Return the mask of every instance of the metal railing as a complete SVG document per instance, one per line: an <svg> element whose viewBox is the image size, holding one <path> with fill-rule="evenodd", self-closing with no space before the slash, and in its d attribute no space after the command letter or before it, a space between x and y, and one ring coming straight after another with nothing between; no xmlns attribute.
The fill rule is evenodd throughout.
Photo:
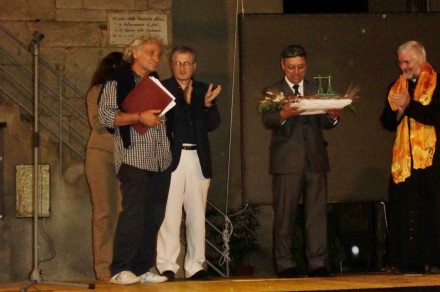
<svg viewBox="0 0 440 292"><path fill-rule="evenodd" d="M211 260L207 258L207 265L213 270L223 277L230 277L229 256L229 248L224 247L226 243L224 236L225 236L224 231L220 230L221 229L208 219L205 220L206 224L207 234L211 231L216 234L221 236L221 248L216 245L214 238L210 238L209 240L207 236L205 241L207 245L207 255L211 250L211 253L216 255ZM214 205L212 202L208 201L208 207L223 218L225 218L227 215ZM218 263L214 265L214 259ZM222 224L226 223L223 220ZM229 239L226 240L229 241ZM227 249L227 251L224 250Z"/></svg>
<svg viewBox="0 0 440 292"><path fill-rule="evenodd" d="M39 81L40 87L39 106L41 112L39 124L48 132L51 138L58 143L60 163L62 164L65 146L79 159L85 159L85 149L89 132L89 127L86 114L82 105L85 103L85 95L78 89L66 80L64 76L43 59L39 57L40 76ZM28 46L0 24L0 91L10 100L17 104L24 113L33 116L34 95L33 86L34 81L33 64L33 55Z"/></svg>

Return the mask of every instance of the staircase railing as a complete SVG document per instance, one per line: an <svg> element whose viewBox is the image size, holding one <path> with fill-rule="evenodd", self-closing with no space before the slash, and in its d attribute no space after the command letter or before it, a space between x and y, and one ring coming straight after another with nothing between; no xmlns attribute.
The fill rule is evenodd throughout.
<svg viewBox="0 0 440 292"><path fill-rule="evenodd" d="M40 86L39 107L41 111L39 123L59 145L59 150L60 162L62 165L64 149L62 148L67 146L78 159L84 159L85 155L85 148L87 141L89 131L89 127L86 114L84 110L85 95L73 85L60 73L41 57L39 57L40 78L39 82ZM33 55L25 44L13 34L0 24L0 72L1 76L0 87L1 92L20 107L23 112L31 116L33 115L34 96L33 87Z"/></svg>
<svg viewBox="0 0 440 292"><path fill-rule="evenodd" d="M230 236L226 230L221 230L212 222L208 219L205 220L206 224L207 234L214 233L221 236L222 240L221 239L222 245L221 247L216 246L216 242L214 238L206 238L207 250L206 254L212 254L214 255L212 259L207 258L207 265L213 270L224 277L230 277L229 254L229 247L224 246L229 244L229 238L224 238ZM227 215L214 205L212 202L208 201L208 205L209 209L219 215L226 220ZM221 224L225 224L224 220ZM216 261L217 265L213 262Z"/></svg>
<svg viewBox="0 0 440 292"><path fill-rule="evenodd" d="M73 85L60 73L40 56L39 60L40 68L40 90L39 107L41 111L39 123L59 145L59 151L60 171L62 168L63 154L65 145L80 160L85 159L85 149L89 132L89 126L85 110L82 111L78 109L85 109L85 95ZM33 116L34 97L33 86L33 55L25 44L12 33L0 24L0 92L20 107L22 111L31 117ZM229 275L229 262L225 261L224 267L207 259L207 265L215 272L224 277ZM219 257L223 257L223 251L212 242L206 238L207 247L212 249ZM206 219L207 227L222 236L222 231ZM222 216L226 216L209 201L209 205ZM181 240L185 245L185 240Z"/></svg>

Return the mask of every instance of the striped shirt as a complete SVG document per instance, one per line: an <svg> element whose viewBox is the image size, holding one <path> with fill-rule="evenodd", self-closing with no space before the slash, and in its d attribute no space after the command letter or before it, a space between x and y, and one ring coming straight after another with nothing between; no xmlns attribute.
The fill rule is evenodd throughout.
<svg viewBox="0 0 440 292"><path fill-rule="evenodd" d="M105 86L102 93L98 113L100 122L108 128L114 128L113 140L114 142L114 149L115 169L117 174L122 163L142 169L157 172L167 169L171 163L170 143L167 136L165 123L157 126L149 128L143 135L139 134L134 128L130 127L131 146L124 148L122 139L119 131L119 127L114 126L115 119L120 110L117 104L117 81L108 81ZM134 73L136 85L142 79Z"/></svg>

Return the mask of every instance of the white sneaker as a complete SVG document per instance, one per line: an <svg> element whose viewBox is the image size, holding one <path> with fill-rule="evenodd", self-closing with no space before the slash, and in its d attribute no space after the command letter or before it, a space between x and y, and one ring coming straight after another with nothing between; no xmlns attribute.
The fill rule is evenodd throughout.
<svg viewBox="0 0 440 292"><path fill-rule="evenodd" d="M110 282L114 284L124 285L131 284L139 283L140 282L140 278L136 276L136 275L129 271L123 271L111 277Z"/></svg>
<svg viewBox="0 0 440 292"><path fill-rule="evenodd" d="M161 276L150 272L147 272L143 274L139 276L139 277L141 284L150 283L159 283L167 281L169 279L165 276Z"/></svg>

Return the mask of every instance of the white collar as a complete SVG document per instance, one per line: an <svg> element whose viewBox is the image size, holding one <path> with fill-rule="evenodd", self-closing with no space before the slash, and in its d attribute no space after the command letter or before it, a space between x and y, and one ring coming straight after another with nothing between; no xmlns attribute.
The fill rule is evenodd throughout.
<svg viewBox="0 0 440 292"><path fill-rule="evenodd" d="M302 96L303 94L304 96L304 78L299 84L298 82L299 87L298 89ZM290 88L292 88L294 84L290 82L287 78L286 76L285 79L285 80L287 84L288 84Z"/></svg>

